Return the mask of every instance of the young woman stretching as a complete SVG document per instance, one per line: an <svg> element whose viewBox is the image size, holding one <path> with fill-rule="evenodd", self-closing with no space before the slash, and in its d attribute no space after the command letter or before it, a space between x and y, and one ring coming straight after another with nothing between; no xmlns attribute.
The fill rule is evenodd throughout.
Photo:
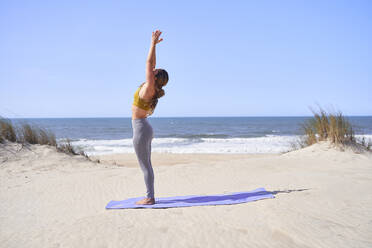
<svg viewBox="0 0 372 248"><path fill-rule="evenodd" d="M155 204L154 187L154 175L151 160L151 144L153 137L153 130L147 119L147 117L153 113L159 98L165 94L162 88L168 83L168 73L163 69L155 69L156 61L155 49L157 44L164 39L159 39L162 32L156 30L152 35L151 44L146 63L146 82L142 83L134 94L134 101L132 107L132 117L133 139L133 143L139 164L144 174L144 178L147 190L147 197L135 203L137 204L146 205Z"/></svg>

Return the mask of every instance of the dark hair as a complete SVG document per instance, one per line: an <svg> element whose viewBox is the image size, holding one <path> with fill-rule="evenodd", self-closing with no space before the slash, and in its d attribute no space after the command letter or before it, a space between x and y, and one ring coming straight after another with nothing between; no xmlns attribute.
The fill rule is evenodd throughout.
<svg viewBox="0 0 372 248"><path fill-rule="evenodd" d="M150 107L151 105L150 115L154 112L154 108L155 109L158 102L158 99L165 95L165 91L161 88L163 87L167 84L169 79L167 71L163 69L158 69L158 72L155 77L156 77L155 82L155 94L152 99L151 103Z"/></svg>

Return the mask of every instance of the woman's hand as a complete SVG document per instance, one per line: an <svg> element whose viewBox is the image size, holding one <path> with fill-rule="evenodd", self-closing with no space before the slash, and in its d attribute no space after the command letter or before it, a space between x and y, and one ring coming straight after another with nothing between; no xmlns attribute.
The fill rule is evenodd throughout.
<svg viewBox="0 0 372 248"><path fill-rule="evenodd" d="M162 41L164 40L161 38L159 39L160 36L162 32L159 30L154 31L156 32L152 32L152 44L156 45L157 44L161 42Z"/></svg>

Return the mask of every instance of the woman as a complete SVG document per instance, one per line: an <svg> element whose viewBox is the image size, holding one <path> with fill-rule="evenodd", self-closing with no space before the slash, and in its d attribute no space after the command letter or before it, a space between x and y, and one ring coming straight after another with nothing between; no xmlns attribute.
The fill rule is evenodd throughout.
<svg viewBox="0 0 372 248"><path fill-rule="evenodd" d="M147 197L135 203L137 204L148 205L155 204L154 187L154 175L151 160L151 143L153 136L153 130L146 117L153 113L158 101L158 99L164 95L164 91L162 88L168 83L168 73L163 69L155 69L156 61L155 49L157 44L164 40L159 38L162 32L156 30L152 35L151 44L146 63L146 82L142 83L134 94L134 101L132 107L132 117L133 139L133 143L139 164L144 174L144 177L147 190Z"/></svg>

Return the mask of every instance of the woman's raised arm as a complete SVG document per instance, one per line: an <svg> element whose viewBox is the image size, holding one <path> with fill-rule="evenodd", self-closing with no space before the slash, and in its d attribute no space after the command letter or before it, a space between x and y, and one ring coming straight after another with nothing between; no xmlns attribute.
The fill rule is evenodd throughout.
<svg viewBox="0 0 372 248"><path fill-rule="evenodd" d="M150 86L154 86L155 82L154 71L156 64L156 44L157 44L163 40L162 38L159 39L160 36L162 32L158 30L154 31L156 32L152 32L152 36L151 43L148 55L146 62L146 82L148 82Z"/></svg>

